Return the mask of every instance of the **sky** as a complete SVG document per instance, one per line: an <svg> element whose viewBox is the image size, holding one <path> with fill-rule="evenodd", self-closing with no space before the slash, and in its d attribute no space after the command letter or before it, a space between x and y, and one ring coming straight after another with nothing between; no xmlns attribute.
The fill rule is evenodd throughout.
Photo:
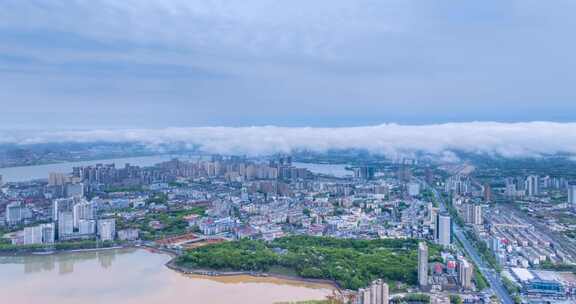
<svg viewBox="0 0 576 304"><path fill-rule="evenodd" d="M541 121L571 122L576 111L575 61L576 43L574 39L576 1L496 0L471 1L451 0L295 0L285 1L263 0L1 0L0 9L0 129L36 129L47 130L135 128L140 130L166 128L273 126L280 127L342 127L379 126L383 124L422 125L480 121L517 122Z"/></svg>

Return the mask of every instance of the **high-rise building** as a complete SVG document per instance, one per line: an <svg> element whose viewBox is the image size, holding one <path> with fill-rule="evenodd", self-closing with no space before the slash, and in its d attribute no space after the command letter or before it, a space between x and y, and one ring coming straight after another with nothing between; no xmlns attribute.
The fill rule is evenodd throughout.
<svg viewBox="0 0 576 304"><path fill-rule="evenodd" d="M433 203L429 201L428 206L428 220L431 226L430 227L431 229L435 229L436 222L438 209L434 207Z"/></svg>
<svg viewBox="0 0 576 304"><path fill-rule="evenodd" d="M78 234L83 235L88 235L95 234L96 232L96 221L94 220L88 220L80 219L78 223Z"/></svg>
<svg viewBox="0 0 576 304"><path fill-rule="evenodd" d="M60 212L58 215L58 234L59 240L65 240L73 236L74 228L74 220L73 213L69 211L63 211L65 212Z"/></svg>
<svg viewBox="0 0 576 304"><path fill-rule="evenodd" d="M362 166L360 167L354 168L354 177L358 179L369 180L373 180L375 176L375 169L374 167L366 166Z"/></svg>
<svg viewBox="0 0 576 304"><path fill-rule="evenodd" d="M525 183L526 195L529 196L535 196L539 195L539 177L535 175L531 175L529 176L528 176Z"/></svg>
<svg viewBox="0 0 576 304"><path fill-rule="evenodd" d="M492 202L493 198L492 188L490 184L491 183L485 183L483 187L484 189L484 201L487 202Z"/></svg>
<svg viewBox="0 0 576 304"><path fill-rule="evenodd" d="M79 228L79 222L83 220L95 220L96 218L96 207L95 203L91 202L83 201L73 206L74 222L74 226L75 228Z"/></svg>
<svg viewBox="0 0 576 304"><path fill-rule="evenodd" d="M471 186L471 181L469 177L464 175L455 175L450 177L449 177L446 182L445 187L446 192L449 192L460 195L468 194L470 192Z"/></svg>
<svg viewBox="0 0 576 304"><path fill-rule="evenodd" d="M372 281L371 290L374 304L388 304L389 302L389 289L388 284L387 284L382 280L380 279L373 282Z"/></svg>
<svg viewBox="0 0 576 304"><path fill-rule="evenodd" d="M51 186L63 186L66 182L67 179L65 174L63 173L58 173L52 172L50 173L49 174L48 181L48 185Z"/></svg>
<svg viewBox="0 0 576 304"><path fill-rule="evenodd" d="M6 221L7 225L16 225L21 224L24 218L24 207L23 207L21 202L17 201L15 202L9 203L6 207Z"/></svg>
<svg viewBox="0 0 576 304"><path fill-rule="evenodd" d="M414 197L420 195L420 188L421 188L419 183L408 183L407 186L407 191L409 195Z"/></svg>
<svg viewBox="0 0 576 304"><path fill-rule="evenodd" d="M68 197L79 198L83 198L84 196L84 184L82 183L76 183L72 184L67 184L66 187L66 196Z"/></svg>
<svg viewBox="0 0 576 304"><path fill-rule="evenodd" d="M370 289L368 288L366 289L360 289L356 304L360 304L371 303L371 296Z"/></svg>
<svg viewBox="0 0 576 304"><path fill-rule="evenodd" d="M420 242L418 248L418 279L419 285L420 287L424 287L428 285L428 247L425 242Z"/></svg>
<svg viewBox="0 0 576 304"><path fill-rule="evenodd" d="M436 222L436 239L437 243L443 246L447 246L451 245L452 241L452 224L451 217L447 214L438 214Z"/></svg>
<svg viewBox="0 0 576 304"><path fill-rule="evenodd" d="M481 225L483 224L482 211L482 205L476 204L467 204L465 207L465 222L473 225Z"/></svg>
<svg viewBox="0 0 576 304"><path fill-rule="evenodd" d="M53 220L58 222L60 213L65 212L73 212L73 207L76 201L72 198L64 198L62 199L57 199L53 201Z"/></svg>
<svg viewBox="0 0 576 304"><path fill-rule="evenodd" d="M42 230L42 242L45 244L53 244L55 241L55 227L53 223L48 223L46 224L41 224Z"/></svg>
<svg viewBox="0 0 576 304"><path fill-rule="evenodd" d="M462 258L459 262L458 267L459 282L461 287L465 289L471 289L472 287L472 278L474 274L473 265L466 260Z"/></svg>
<svg viewBox="0 0 576 304"><path fill-rule="evenodd" d="M42 231L43 230L41 225L37 226L29 227L25 227L23 233L24 231L24 245L43 244Z"/></svg>
<svg viewBox="0 0 576 304"><path fill-rule="evenodd" d="M483 218L482 214L483 206L478 204L475 204L473 208L472 219L472 223L475 225L482 225L483 223Z"/></svg>
<svg viewBox="0 0 576 304"><path fill-rule="evenodd" d="M97 227L98 231L98 235L101 241L110 241L115 239L116 230L115 229L115 220L113 219L103 219L98 221Z"/></svg>
<svg viewBox="0 0 576 304"><path fill-rule="evenodd" d="M49 223L47 224L42 224L35 226L29 227L25 227L23 232L24 236L24 245L41 244L50 244L54 243L55 236L54 233L54 224Z"/></svg>
<svg viewBox="0 0 576 304"><path fill-rule="evenodd" d="M425 172L425 179L426 183L430 186L432 186L434 182L434 175L432 169L430 167L426 167Z"/></svg>
<svg viewBox="0 0 576 304"><path fill-rule="evenodd" d="M382 299L381 304L389 304L390 300L389 288L388 284L384 283L382 285Z"/></svg>
<svg viewBox="0 0 576 304"><path fill-rule="evenodd" d="M397 177L400 181L404 182L408 182L412 177L412 172L409 167L405 166L406 165L401 165L398 169L397 173Z"/></svg>
<svg viewBox="0 0 576 304"><path fill-rule="evenodd" d="M515 197L517 194L517 184L515 183L515 179L510 177L505 179L505 190L504 194L509 197Z"/></svg>
<svg viewBox="0 0 576 304"><path fill-rule="evenodd" d="M355 304L389 304L389 285L380 279L372 282L367 288L359 289Z"/></svg>
<svg viewBox="0 0 576 304"><path fill-rule="evenodd" d="M569 183L567 187L568 193L568 203L572 208L576 209L576 183Z"/></svg>
<svg viewBox="0 0 576 304"><path fill-rule="evenodd" d="M492 236L490 240L489 241L489 247L495 255L498 255L500 253L501 249L501 245L500 238L496 236Z"/></svg>

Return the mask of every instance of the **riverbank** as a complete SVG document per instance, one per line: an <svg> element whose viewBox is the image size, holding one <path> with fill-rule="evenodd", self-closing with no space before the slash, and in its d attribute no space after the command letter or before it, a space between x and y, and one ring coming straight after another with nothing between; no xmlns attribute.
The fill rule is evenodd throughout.
<svg viewBox="0 0 576 304"><path fill-rule="evenodd" d="M343 291L343 288L335 281L324 279L317 279L305 278L298 276L289 275L271 272L240 271L226 271L202 269L191 268L176 264L178 256L175 256L164 265L168 268L179 273L187 275L211 276L214 277L229 277L245 275L260 278L265 277L263 278L269 277L284 280L306 283L328 285L335 289L339 293Z"/></svg>
<svg viewBox="0 0 576 304"><path fill-rule="evenodd" d="M134 158L148 157L170 155L168 154L164 154L148 153L150 154L144 153L146 154L137 154L115 155L107 155L94 157L76 158L78 159L66 160L63 159L59 160L51 160L39 161L31 163L21 162L23 163L4 164L0 165L0 169L23 168L28 167L49 165L53 165L71 163L76 163L98 161L106 161L119 159Z"/></svg>
<svg viewBox="0 0 576 304"><path fill-rule="evenodd" d="M95 252L123 249L140 249L159 254L166 254L172 258L164 265L171 270L182 274L193 275L219 277L229 277L246 275L259 278L273 277L278 279L298 282L328 285L339 291L343 290L335 281L319 279L311 279L295 276L270 272L254 272L242 271L230 272L213 270L193 269L178 265L175 261L181 256L173 251L157 247L145 245L127 244L117 246L93 248L73 249L64 249L46 248L42 249L21 247L13 251L0 251L0 256L35 256L50 255L70 253Z"/></svg>
<svg viewBox="0 0 576 304"><path fill-rule="evenodd" d="M184 275L164 266L172 258L161 251L140 247L136 249L126 249L106 250L99 252L80 252L24 257L0 257L0 286L2 286L2 303L91 304L100 304L104 301L110 303L132 303L145 304L194 302L216 304L243 303L263 304L276 303L292 303L309 300L320 300L332 295L334 289L327 285L303 283L272 278L244 276L214 277L191 275ZM101 291L102 297L94 297L94 290ZM129 287L129 291L118 286Z"/></svg>
<svg viewBox="0 0 576 304"><path fill-rule="evenodd" d="M33 256L48 255L66 253L92 252L121 249L139 248L131 245L126 246L122 245L120 246L103 247L95 248L66 249L47 248L39 250L40 249L32 249L22 248L14 250L6 251L0 251L0 256Z"/></svg>
<svg viewBox="0 0 576 304"><path fill-rule="evenodd" d="M12 166L0 168L0 175L2 175L5 183L29 182L35 180L46 180L50 172L65 173L70 173L74 167L81 166L92 166L101 163L109 164L112 163L118 167L122 167L127 163L138 166L145 167L152 166L165 161L168 161L175 157L183 160L203 158L206 155L198 154L156 154L152 155L127 157L101 158L86 160L80 160L57 162L50 162L52 163L18 166Z"/></svg>
<svg viewBox="0 0 576 304"><path fill-rule="evenodd" d="M111 241L97 242L93 240L85 240L87 241L64 242L60 243L48 244L18 245L6 244L0 244L0 256L36 255L45 255L59 253L71 252L94 251L109 249L128 248L137 245L136 243L124 241Z"/></svg>

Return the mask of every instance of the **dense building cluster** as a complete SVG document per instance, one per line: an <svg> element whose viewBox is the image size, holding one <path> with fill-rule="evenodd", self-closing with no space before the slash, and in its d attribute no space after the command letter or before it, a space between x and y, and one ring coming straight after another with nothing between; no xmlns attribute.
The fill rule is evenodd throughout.
<svg viewBox="0 0 576 304"><path fill-rule="evenodd" d="M548 277L540 275L531 280L520 280L517 269L533 269L545 264L560 265L574 263L574 248L560 244L546 232L539 231L537 223L517 212L510 213L495 202L512 198L524 203L529 213L535 207L550 206L550 196L560 192L566 200L552 208L573 207L576 188L564 177L542 177L535 174L519 177L502 176L499 180L480 180L461 170L442 178L431 164L407 160L368 164L342 165L343 176L322 171L322 164L293 163L291 156L253 158L215 155L190 159L174 159L149 166L99 164L74 168L69 172L52 172L43 180L3 184L0 200L4 218L4 229L10 231L4 236L16 245L54 245L86 241L101 242L130 242L162 247L177 252L207 243L246 239L270 241L289 235L302 235L332 237L342 239L419 239L418 253L417 284L420 291L431 292L439 300L447 292L477 291L471 302L486 298L481 292L488 285L480 279L485 275L492 285L494 279L485 270L487 261L491 267L504 267L510 278L534 294ZM354 298L357 303L388 303L390 282L377 280L356 292ZM468 241L485 260L481 261L469 256ZM430 260L430 245L441 249L440 259ZM571 285L562 283L562 296L572 296ZM557 222L549 227L563 231Z"/></svg>

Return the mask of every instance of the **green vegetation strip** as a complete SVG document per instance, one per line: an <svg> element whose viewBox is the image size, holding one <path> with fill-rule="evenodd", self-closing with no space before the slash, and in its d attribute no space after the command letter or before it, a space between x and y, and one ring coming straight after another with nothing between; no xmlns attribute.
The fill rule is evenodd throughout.
<svg viewBox="0 0 576 304"><path fill-rule="evenodd" d="M473 263L474 267L474 280L478 291L481 291L485 289L490 287L489 283L481 272L478 266L472 259L466 251L463 246L460 240L456 239L457 240L457 244L461 250L471 263Z"/></svg>
<svg viewBox="0 0 576 304"><path fill-rule="evenodd" d="M337 282L341 287L349 289L357 289L367 286L373 280L381 278L391 282L401 282L406 284L415 285L417 281L417 240L359 240L304 236L292 236L274 240L268 244L262 241L244 240L211 245L189 251L176 261L179 266L192 269L198 269L228 271L238 271L273 272L280 268L304 278L325 279ZM439 254L439 249L431 244L430 251L431 259L436 259Z"/></svg>
<svg viewBox="0 0 576 304"><path fill-rule="evenodd" d="M415 293L417 294L406 294L405 296L397 298L391 299L390 302L392 304L416 303L430 303L430 296L426 294L421 294Z"/></svg>
<svg viewBox="0 0 576 304"><path fill-rule="evenodd" d="M92 249L99 248L107 248L122 245L122 242L112 242L108 241L102 242L98 242L91 240L84 241L62 242L49 245L45 244L29 245L20 245L4 244L0 244L0 253L17 253L32 252L45 251L58 250L56 251L67 250Z"/></svg>
<svg viewBox="0 0 576 304"><path fill-rule="evenodd" d="M520 295L520 289L516 284L506 277L505 276L501 276L503 284L506 289L511 296L516 304L520 304L522 303L522 299Z"/></svg>
<svg viewBox="0 0 576 304"><path fill-rule="evenodd" d="M480 254L488 264L498 272L502 272L502 267L498 263L495 256L492 251L491 251L483 240L479 239L477 235L471 231L467 231L466 234L471 241L473 246L477 249Z"/></svg>

